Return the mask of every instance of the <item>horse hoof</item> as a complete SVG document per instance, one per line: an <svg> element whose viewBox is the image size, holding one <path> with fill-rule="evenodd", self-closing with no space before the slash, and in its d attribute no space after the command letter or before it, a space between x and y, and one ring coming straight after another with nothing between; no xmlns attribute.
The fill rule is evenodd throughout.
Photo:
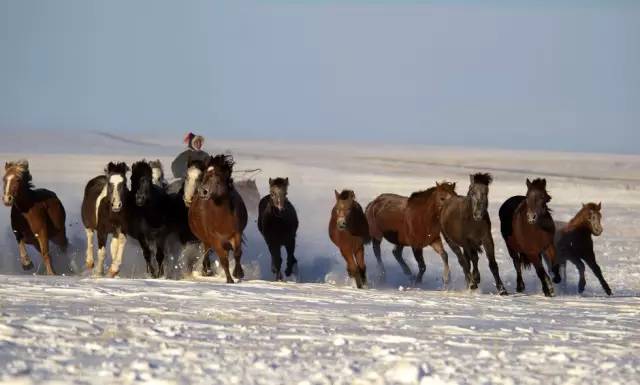
<svg viewBox="0 0 640 385"><path fill-rule="evenodd" d="M119 274L119 270L114 271L110 269L108 274L110 278L114 278Z"/></svg>
<svg viewBox="0 0 640 385"><path fill-rule="evenodd" d="M94 263L93 261L89 262L87 260L86 265L86 266L88 270L92 270L94 267Z"/></svg>
<svg viewBox="0 0 640 385"><path fill-rule="evenodd" d="M294 269L297 273L297 262L291 265L286 267L285 274L288 278L289 277L294 273Z"/></svg>
<svg viewBox="0 0 640 385"><path fill-rule="evenodd" d="M557 284L561 282L561 277L559 276L554 276L553 281L553 282Z"/></svg>
<svg viewBox="0 0 640 385"><path fill-rule="evenodd" d="M605 291L608 296L610 296L612 295L612 291L610 289L608 289L606 290Z"/></svg>
<svg viewBox="0 0 640 385"><path fill-rule="evenodd" d="M26 271L29 270L33 269L34 267L33 263L31 260L29 263L25 265L26 264L22 264L22 269Z"/></svg>
<svg viewBox="0 0 640 385"><path fill-rule="evenodd" d="M277 272L275 275L275 281L279 281L277 282L283 281L283 277L281 273L282 272Z"/></svg>
<svg viewBox="0 0 640 385"><path fill-rule="evenodd" d="M227 283L229 284L233 284L236 282L231 278L227 278Z"/></svg>
<svg viewBox="0 0 640 385"><path fill-rule="evenodd" d="M503 286L502 288L498 288L498 294L502 296L506 296L509 295L509 294Z"/></svg>
<svg viewBox="0 0 640 385"><path fill-rule="evenodd" d="M236 268L238 269L234 269L233 275L235 279L240 279L244 278L244 273L242 269L243 268Z"/></svg>

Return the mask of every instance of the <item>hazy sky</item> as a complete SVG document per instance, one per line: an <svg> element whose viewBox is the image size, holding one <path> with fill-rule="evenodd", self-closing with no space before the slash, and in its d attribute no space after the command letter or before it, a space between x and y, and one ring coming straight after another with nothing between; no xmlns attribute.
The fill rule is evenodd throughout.
<svg viewBox="0 0 640 385"><path fill-rule="evenodd" d="M282 1L43 0L0 0L0 131L31 129L175 133L178 142L185 131L192 130L223 138L368 141L640 153L640 1L364 1Z"/></svg>

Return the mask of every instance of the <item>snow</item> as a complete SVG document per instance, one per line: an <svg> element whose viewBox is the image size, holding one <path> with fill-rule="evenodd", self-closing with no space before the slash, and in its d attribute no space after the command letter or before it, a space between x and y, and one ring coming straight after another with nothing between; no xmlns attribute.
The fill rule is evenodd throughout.
<svg viewBox="0 0 640 385"><path fill-rule="evenodd" d="M239 169L259 167L265 170L256 181L265 194L268 177L289 176L290 196L301 218L297 252L300 282L270 283L269 256L253 222L249 223L244 261L248 279L234 285L225 284L220 277L179 280L145 278L143 260L134 241L128 242L120 279L95 278L83 271L84 232L78 215L83 187L114 155L94 151L90 154L50 153L28 154L36 186L56 190L67 210L71 247L68 255L53 254L55 268L66 276L49 277L20 271L17 249L9 229L8 208L0 212L0 297L0 382L16 384L68 383L380 384L551 384L640 383L640 198L640 157L632 156L409 147L230 142L217 144L220 149L233 148ZM607 298L589 270L586 292L577 295L577 274L572 265L567 266L568 283L556 286L557 297L545 298L533 271L524 271L526 292L497 297L485 257L481 256L481 285L477 292L464 291L464 277L455 257L450 253L452 281L446 289L442 287L442 261L432 250L426 251L427 271L423 285L412 288L391 256L389 244L382 244L388 282L376 283L376 265L370 248L366 249L370 288L358 291L346 275L344 262L328 239L326 227L333 201L333 189L352 188L363 205L381 192L408 193L431 186L437 180L457 181L459 194L466 192L470 171L491 169L496 179L490 190L490 213L493 220L496 255L504 283L512 294L515 290L515 272L499 235L497 209L506 197L524 192L524 177L551 175L548 179L555 219L568 220L585 201L603 201L603 235L595 239L596 256L615 295ZM167 165L170 159L168 147L129 147L121 145L116 159L128 161L159 157ZM5 151L0 158L8 160L26 156ZM407 250L404 257L415 272L417 266ZM33 249L28 249L37 267L41 261Z"/></svg>

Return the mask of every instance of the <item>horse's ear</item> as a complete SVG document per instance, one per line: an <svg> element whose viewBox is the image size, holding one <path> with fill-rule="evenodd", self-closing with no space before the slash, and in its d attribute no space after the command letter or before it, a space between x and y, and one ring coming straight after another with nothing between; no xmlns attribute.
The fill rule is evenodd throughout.
<svg viewBox="0 0 640 385"><path fill-rule="evenodd" d="M473 184L474 182L474 175L472 174L469 175L470 179L470 183Z"/></svg>
<svg viewBox="0 0 640 385"><path fill-rule="evenodd" d="M531 187L531 182L528 177L526 180L526 185L528 189Z"/></svg>
<svg viewBox="0 0 640 385"><path fill-rule="evenodd" d="M452 190L455 190L456 184L456 183L455 181L452 185Z"/></svg>
<svg viewBox="0 0 640 385"><path fill-rule="evenodd" d="M29 171L29 164L28 160L24 159L23 159L19 161L18 160L18 165L23 168L27 171Z"/></svg>
<svg viewBox="0 0 640 385"><path fill-rule="evenodd" d="M10 162L5 162L5 171L9 169L11 166Z"/></svg>
<svg viewBox="0 0 640 385"><path fill-rule="evenodd" d="M583 210L586 206L586 204L582 203L581 203Z"/></svg>
<svg viewBox="0 0 640 385"><path fill-rule="evenodd" d="M269 178L269 186L272 186L273 184L273 179L271 178Z"/></svg>
<svg viewBox="0 0 640 385"><path fill-rule="evenodd" d="M334 190L336 200L339 200L340 193L336 190Z"/></svg>
<svg viewBox="0 0 640 385"><path fill-rule="evenodd" d="M436 187L440 186L440 184L437 180L436 183L435 181Z"/></svg>
<svg viewBox="0 0 640 385"><path fill-rule="evenodd" d="M356 196L354 191L351 191L350 194L351 199L354 200L356 199Z"/></svg>
<svg viewBox="0 0 640 385"><path fill-rule="evenodd" d="M289 179L287 176L285 179L285 183L288 188L289 185Z"/></svg>
<svg viewBox="0 0 640 385"><path fill-rule="evenodd" d="M543 189L544 187L546 190L546 180L544 177L541 182L542 182Z"/></svg>
<svg viewBox="0 0 640 385"><path fill-rule="evenodd" d="M597 205L597 210L600 211L602 207L601 203L600 201Z"/></svg>

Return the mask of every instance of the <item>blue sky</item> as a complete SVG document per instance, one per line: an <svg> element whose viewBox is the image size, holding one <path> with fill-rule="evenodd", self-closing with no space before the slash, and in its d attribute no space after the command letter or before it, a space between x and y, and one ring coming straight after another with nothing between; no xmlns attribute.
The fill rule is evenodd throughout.
<svg viewBox="0 0 640 385"><path fill-rule="evenodd" d="M187 129L205 133L210 138L272 139L381 142L640 153L640 2L624 1L280 1L50 0L0 0L0 130L94 130L121 133L132 132L182 136Z"/></svg>

